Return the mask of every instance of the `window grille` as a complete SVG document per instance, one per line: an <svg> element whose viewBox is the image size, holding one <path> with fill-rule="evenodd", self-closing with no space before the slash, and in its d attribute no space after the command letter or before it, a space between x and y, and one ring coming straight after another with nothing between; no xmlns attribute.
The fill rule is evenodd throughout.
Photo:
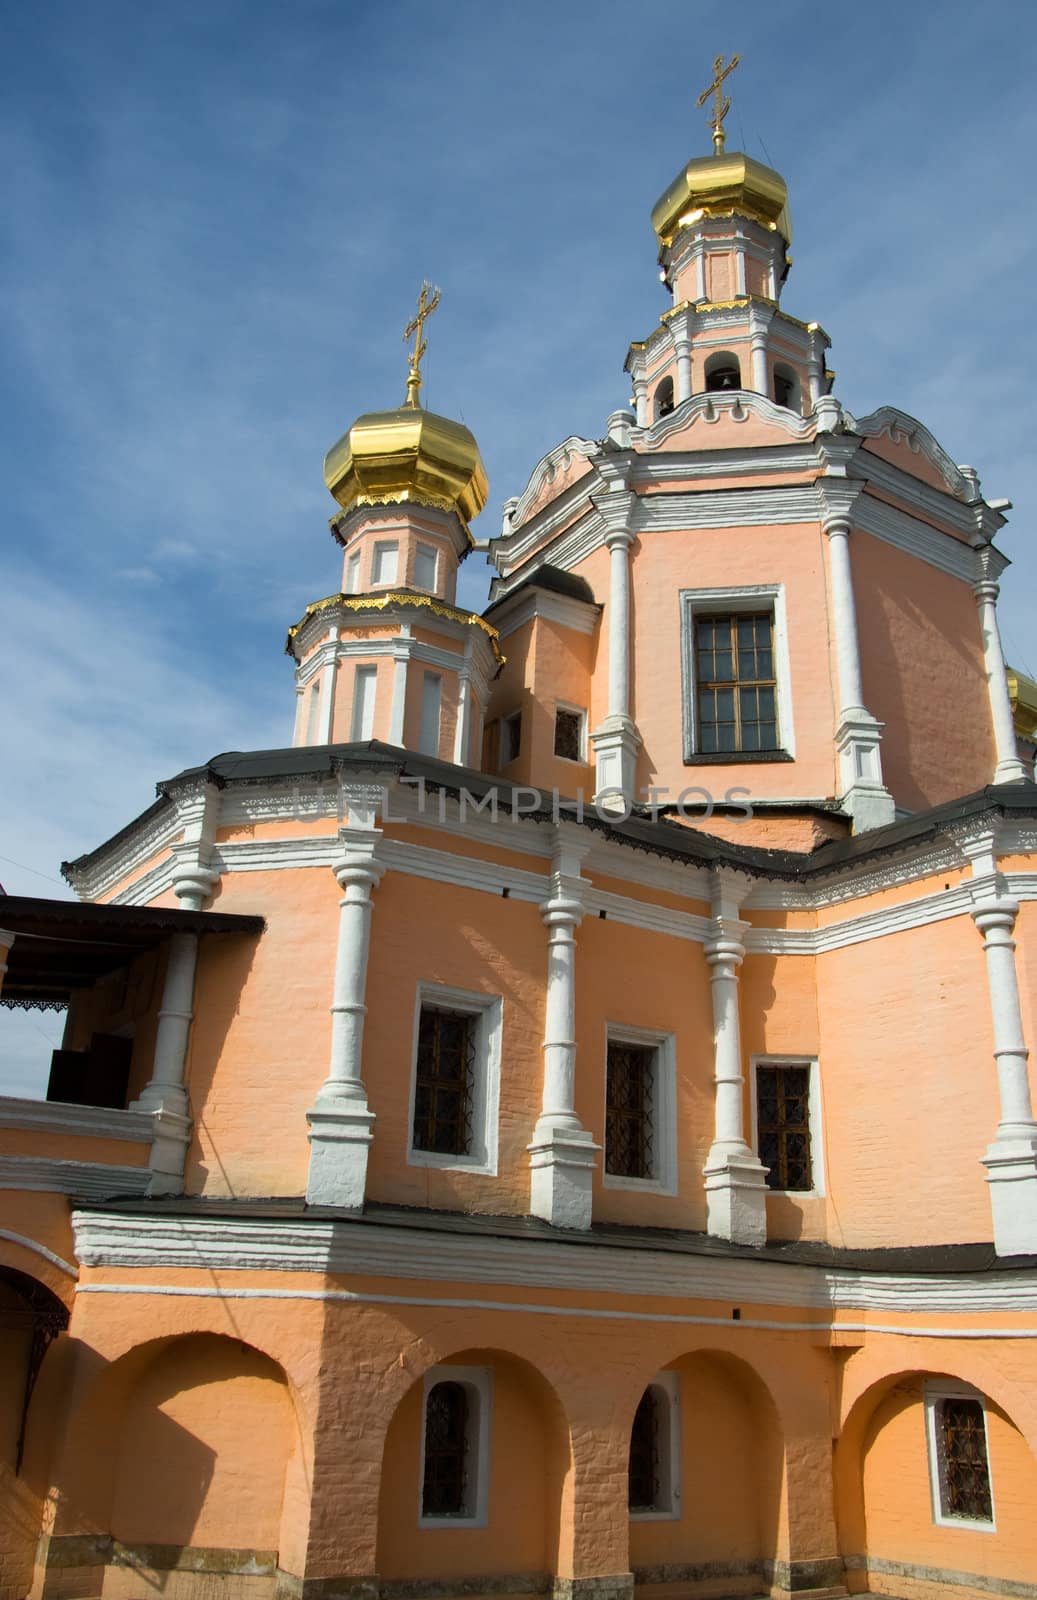
<svg viewBox="0 0 1037 1600"><path fill-rule="evenodd" d="M649 1179L654 1176L653 1144L656 1052L654 1048L609 1040L607 1054L605 1169L612 1176Z"/></svg>
<svg viewBox="0 0 1037 1600"><path fill-rule="evenodd" d="M424 1467L422 1498L422 1513L426 1516L461 1516L467 1512L469 1434L469 1405L468 1392L463 1384L449 1381L436 1384L429 1391L426 1403Z"/></svg>
<svg viewBox="0 0 1037 1600"><path fill-rule="evenodd" d="M660 1474L660 1435L659 1398L654 1388L650 1387L645 1390L635 1413L631 1434L629 1465L629 1510L642 1511L658 1509L661 1491Z"/></svg>
<svg viewBox="0 0 1037 1600"><path fill-rule="evenodd" d="M582 743L583 717L581 712L560 707L556 709L554 751L556 756L573 761L582 761Z"/></svg>
<svg viewBox="0 0 1037 1600"><path fill-rule="evenodd" d="M778 749L778 734L772 615L753 615L704 615L696 619L695 634L699 751L704 754Z"/></svg>
<svg viewBox="0 0 1037 1600"><path fill-rule="evenodd" d="M942 1509L945 1516L977 1521L992 1521L992 1503L983 1408L979 1400L953 1396L939 1401L937 1417L940 1452Z"/></svg>
<svg viewBox="0 0 1037 1600"><path fill-rule="evenodd" d="M466 1155L471 1153L473 1131L472 1125L477 1019L468 1013L449 1011L422 1006L419 1022L414 1118L412 1143L413 1148L443 1154Z"/></svg>
<svg viewBox="0 0 1037 1600"><path fill-rule="evenodd" d="M807 1065L757 1065L756 1072L758 1140L760 1161L769 1168L766 1182L771 1189L801 1191L813 1189L813 1180L809 1112L811 1068Z"/></svg>

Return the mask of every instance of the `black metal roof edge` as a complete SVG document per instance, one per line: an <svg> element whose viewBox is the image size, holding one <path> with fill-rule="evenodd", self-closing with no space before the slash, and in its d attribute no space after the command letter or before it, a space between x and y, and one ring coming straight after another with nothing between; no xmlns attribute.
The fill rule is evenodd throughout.
<svg viewBox="0 0 1037 1600"><path fill-rule="evenodd" d="M998 1257L992 1241L870 1248L834 1246L823 1242L771 1240L761 1248L733 1244L693 1230L595 1222L588 1232L558 1229L532 1216L456 1212L395 1205L385 1202L367 1202L361 1212L306 1204L301 1196L237 1199L199 1195L157 1197L146 1201L137 1196L116 1196L106 1200L83 1199L82 1209L133 1216L224 1217L257 1224L287 1220L317 1225L331 1221L347 1227L358 1224L477 1237L504 1238L569 1248L605 1247L650 1250L662 1253L876 1274L987 1276L993 1273L1033 1273L1037 1268L1037 1255Z"/></svg>
<svg viewBox="0 0 1037 1600"><path fill-rule="evenodd" d="M599 815L592 802L584 802L581 817L573 800L561 799L557 806L540 790L377 741L363 743L289 747L247 752L228 751L157 785L161 798L148 810L99 847L62 867L82 870L153 815L183 783L202 780L223 787L231 783L257 783L278 779L321 778L352 770L423 779L429 789L457 796L463 791L482 799L493 789L503 810L514 815L516 791L539 796L536 805L520 807L520 815L538 823L577 822L628 846L671 860L744 869L758 876L796 881L814 880L868 860L878 860L938 835L943 828L982 816L1037 816L1037 784L1024 782L992 786L866 833L823 842L808 853L736 843L680 823L634 811L624 821Z"/></svg>
<svg viewBox="0 0 1037 1600"><path fill-rule="evenodd" d="M173 930L203 933L261 933L267 925L262 915L212 911L194 911L181 908L150 906L132 906L119 903L90 902L23 896L2 896L0 900L0 926L7 928L20 917L59 922L79 921L103 927L168 927Z"/></svg>

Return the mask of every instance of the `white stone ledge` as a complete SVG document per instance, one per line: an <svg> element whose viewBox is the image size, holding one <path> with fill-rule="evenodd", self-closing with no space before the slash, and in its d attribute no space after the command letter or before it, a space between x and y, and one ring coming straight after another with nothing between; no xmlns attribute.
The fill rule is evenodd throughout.
<svg viewBox="0 0 1037 1600"><path fill-rule="evenodd" d="M0 1097L0 1129L54 1133L66 1135L150 1143L153 1137L153 1119L151 1113L12 1097Z"/></svg>

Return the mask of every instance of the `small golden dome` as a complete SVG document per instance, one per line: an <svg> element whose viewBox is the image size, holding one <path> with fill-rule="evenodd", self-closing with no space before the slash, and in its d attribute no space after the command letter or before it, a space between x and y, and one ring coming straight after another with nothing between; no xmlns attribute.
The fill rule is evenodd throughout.
<svg viewBox="0 0 1037 1600"><path fill-rule="evenodd" d="M341 507L410 501L454 511L465 525L483 509L488 495L488 483L476 440L462 424L411 404L392 411L364 414L326 454L323 473L329 490Z"/></svg>
<svg viewBox="0 0 1037 1600"><path fill-rule="evenodd" d="M787 186L780 174L740 152L722 152L713 156L691 159L653 207L651 221L662 247L670 245L687 218L689 222L699 217L735 212L747 216L780 233L787 243L792 239L787 209Z"/></svg>

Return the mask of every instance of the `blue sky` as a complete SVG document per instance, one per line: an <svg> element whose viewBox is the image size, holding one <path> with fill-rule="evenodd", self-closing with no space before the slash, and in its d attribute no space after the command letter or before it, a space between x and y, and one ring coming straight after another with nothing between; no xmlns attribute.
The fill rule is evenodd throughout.
<svg viewBox="0 0 1037 1600"><path fill-rule="evenodd" d="M4 568L0 607L7 647L0 878L10 893L61 893L57 863L94 846L151 801L155 780L223 749L288 743L295 695L283 635L308 602L338 588L339 570L320 462L357 413L400 402L406 373L401 333L423 276L443 286L443 304L431 325L425 402L473 428L489 471L490 502L475 531L490 532L544 450L571 433L601 436L608 413L629 399L623 356L665 310L648 213L688 156L709 153L707 122L694 105L717 53L741 52L728 137L787 176L795 234L785 308L829 330L839 398L858 414L890 402L925 421L954 457L978 468L987 494L1014 500L1001 614L1011 659L1037 673L1031 618L1037 582L1031 400L1034 342L1037 9L1030 4L761 4L492 3L336 0L181 0L177 6L41 3L5 7L5 83L0 128L8 195L0 216L0 393ZM488 574L477 556L464 568L463 600L481 604Z"/></svg>

